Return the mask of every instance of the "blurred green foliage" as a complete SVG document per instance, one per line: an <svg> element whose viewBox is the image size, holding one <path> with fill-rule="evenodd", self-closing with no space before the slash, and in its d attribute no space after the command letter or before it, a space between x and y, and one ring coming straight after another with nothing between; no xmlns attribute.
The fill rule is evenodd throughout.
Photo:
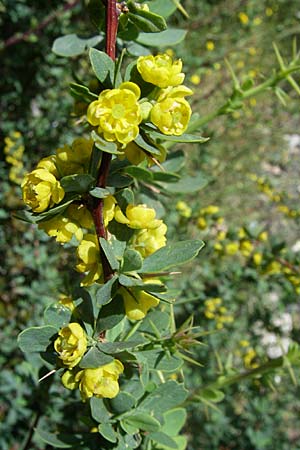
<svg viewBox="0 0 300 450"><path fill-rule="evenodd" d="M195 357L205 368L191 365L185 369L188 386L210 386L218 376L238 373L264 363L267 355L272 358L280 355L288 342L299 342L299 245L297 239L299 217L289 212L298 209L300 147L297 126L299 119L297 94L287 82L283 89L291 96L285 107L269 92L247 101L242 109L210 122L203 130L211 140L197 149L185 147L191 174L202 173L208 184L199 194L181 197L191 209L180 208L174 199L165 201L170 237L203 239L207 245L200 258L200 264L189 267L173 286L182 292L182 302L176 306L177 322L182 323L191 313L207 334ZM0 318L1 329L0 416L0 449L19 449L28 432L28 423L34 425L35 415L42 404L44 414L40 428L46 425L52 411L56 411L56 423L69 416L64 428L74 428L77 404L72 394L55 385L49 386L49 396L41 400L41 391L32 383L31 367L17 348L16 339L19 332L26 327L39 324L43 309L68 289L67 269L72 266L69 256L33 227L18 221L11 214L22 207L20 187L11 175L14 165L2 151L0 166L1 191L0 195L1 253L0 285L1 289ZM12 151L25 147L21 160L24 170L30 170L41 157L51 152L76 133L76 121L72 118L73 102L69 92L72 68L83 74L87 68L84 57L64 58L51 53L52 42L59 36L75 32L88 38L94 33L79 1L68 9L58 1L38 2L4 0L0 4L1 52L3 72L1 79L1 148L5 148L4 138L14 139L14 131L20 131L22 140ZM204 116L219 107L230 93L231 80L223 58L228 59L240 80L258 82L268 76L277 63L271 44L275 40L285 57L289 56L293 37L300 37L299 6L297 1L187 0L182 4L191 17L187 20L178 10L172 20L172 24L189 30L185 42L173 48L175 54L183 59L189 85L195 89L193 110ZM300 450L299 421L299 387L291 384L299 378L298 370L289 368L228 387L214 397L209 391L202 393L202 402L189 405L189 419L185 431L189 439L189 449ZM203 208L213 204L220 208L216 214L203 214ZM33 449L51 448L35 437ZM31 31L15 43L9 39ZM267 231L267 240L258 236ZM43 25L47 16L52 20Z"/></svg>

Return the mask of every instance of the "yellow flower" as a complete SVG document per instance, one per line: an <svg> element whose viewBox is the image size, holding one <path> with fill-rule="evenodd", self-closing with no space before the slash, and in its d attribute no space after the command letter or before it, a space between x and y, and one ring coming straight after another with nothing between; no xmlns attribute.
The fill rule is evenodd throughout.
<svg viewBox="0 0 300 450"><path fill-rule="evenodd" d="M54 343L54 347L59 357L62 361L64 365L71 368L78 364L85 352L87 348L87 340L85 332L81 326L77 323L73 322L59 331L58 336Z"/></svg>
<svg viewBox="0 0 300 450"><path fill-rule="evenodd" d="M151 55L139 57L137 61L137 69L141 75L144 80L157 86L161 88L165 88L169 86L175 86L179 85L183 82L185 75L181 73L182 67L182 63L181 59L173 61L172 57L167 54L160 54L156 56Z"/></svg>
<svg viewBox="0 0 300 450"><path fill-rule="evenodd" d="M80 285L85 286L91 285L94 282L101 278L102 274L102 267L100 257L100 252L99 247L98 240L96 236L91 234L85 234L82 240L77 248L77 255L79 262L76 266L76 270L80 272L89 272L82 281Z"/></svg>
<svg viewBox="0 0 300 450"><path fill-rule="evenodd" d="M76 204L71 204L67 209L62 215L56 216L51 219L39 223L38 228L43 230L50 236L55 237L57 242L64 243L69 242L74 235L78 241L81 241L83 237L83 228L89 229L93 227L93 221L92 217L90 213L85 206Z"/></svg>
<svg viewBox="0 0 300 450"><path fill-rule="evenodd" d="M104 198L103 206L103 210L104 224L106 228L108 224L111 220L113 220L115 212L115 208L116 200L114 196L112 195L110 195Z"/></svg>
<svg viewBox="0 0 300 450"><path fill-rule="evenodd" d="M134 236L133 241L133 245L136 250L144 257L146 257L150 255L162 247L166 246L166 240L167 240L165 235L167 230L167 226L162 222L161 225L156 228L152 229L145 229L141 230Z"/></svg>
<svg viewBox="0 0 300 450"><path fill-rule="evenodd" d="M139 132L139 124L142 120L141 109L138 100L140 96L140 88L135 83L129 82L123 82L118 89L105 90L101 92L98 99L90 104L87 111L87 119L90 124L94 126L98 126L98 130L99 134L103 134L104 139L108 141L117 141L123 144L127 144L135 139Z"/></svg>
<svg viewBox="0 0 300 450"><path fill-rule="evenodd" d="M262 19L259 17L255 17L253 21L253 23L255 26L259 26L262 22Z"/></svg>
<svg viewBox="0 0 300 450"><path fill-rule="evenodd" d="M93 141L90 139L80 138L76 138L71 145L72 146L66 145L64 147L56 149L56 163L60 171L63 176L74 174L79 174L87 172L89 166L90 158L93 146Z"/></svg>
<svg viewBox="0 0 300 450"><path fill-rule="evenodd" d="M209 51L213 51L215 47L214 42L210 40L206 42L206 49Z"/></svg>
<svg viewBox="0 0 300 450"><path fill-rule="evenodd" d="M66 295L62 294L59 297L58 303L64 306L70 310L72 313L75 309L75 306L72 298Z"/></svg>
<svg viewBox="0 0 300 450"><path fill-rule="evenodd" d="M240 250L243 256L247 257L250 256L250 255L253 250L253 245L249 240L245 240L240 242Z"/></svg>
<svg viewBox="0 0 300 450"><path fill-rule="evenodd" d="M148 207L144 204L136 205L129 204L126 209L126 217L123 213L118 205L115 210L115 219L117 222L125 224L129 227L135 229L151 229L158 228L162 224L162 220L155 219L156 213L154 209Z"/></svg>
<svg viewBox="0 0 300 450"><path fill-rule="evenodd" d="M203 217L199 217L197 221L197 225L199 229L203 230L207 228L207 222L205 218Z"/></svg>
<svg viewBox="0 0 300 450"><path fill-rule="evenodd" d="M240 12L238 15L240 22L244 25L248 24L249 22L249 17L244 12Z"/></svg>
<svg viewBox="0 0 300 450"><path fill-rule="evenodd" d="M35 212L42 212L60 202L63 198L65 193L59 182L52 174L45 169L36 169L25 175L24 179L21 185L23 194L23 201Z"/></svg>
<svg viewBox="0 0 300 450"><path fill-rule="evenodd" d="M75 382L79 383L79 388L82 399L85 400L94 396L100 398L113 398L117 396L119 392L119 387L118 380L119 376L124 370L124 366L120 361L116 359L110 363L97 368L85 369L77 373L75 377Z"/></svg>
<svg viewBox="0 0 300 450"><path fill-rule="evenodd" d="M180 136L184 133L188 125L191 115L191 109L189 103L183 98L176 98L168 97L164 100L156 103L153 107L151 111L151 119L152 123L158 127L158 128L163 134L170 135Z"/></svg>
<svg viewBox="0 0 300 450"><path fill-rule="evenodd" d="M191 83L195 85L199 85L201 81L201 79L199 75L197 74L193 74L190 78Z"/></svg>
<svg viewBox="0 0 300 450"><path fill-rule="evenodd" d="M201 215L213 215L218 213L219 211L219 207L214 205L210 205L206 207L201 209L200 212Z"/></svg>
<svg viewBox="0 0 300 450"><path fill-rule="evenodd" d="M265 11L266 16L269 17L273 15L273 10L269 7L267 7Z"/></svg>
<svg viewBox="0 0 300 450"><path fill-rule="evenodd" d="M159 299L144 291L132 288L130 289L126 289L122 287L120 291L124 301L125 310L127 317L131 320L140 320L144 318L150 308L155 307L159 304ZM147 282L160 284L160 280L147 280Z"/></svg>
<svg viewBox="0 0 300 450"><path fill-rule="evenodd" d="M179 211L179 212L182 217L189 218L191 217L192 209L183 201L178 201L176 205L176 210Z"/></svg>
<svg viewBox="0 0 300 450"><path fill-rule="evenodd" d="M257 51L256 51L255 47L250 47L249 50L248 49L250 55L252 56L256 55Z"/></svg>
<svg viewBox="0 0 300 450"><path fill-rule="evenodd" d="M228 255L234 255L238 252L239 248L239 243L237 242L231 242L227 244L226 243L225 249L225 253Z"/></svg>
<svg viewBox="0 0 300 450"><path fill-rule="evenodd" d="M240 341L239 343L241 347L248 347L250 344L248 340L240 340Z"/></svg>
<svg viewBox="0 0 300 450"><path fill-rule="evenodd" d="M263 259L263 255L261 253L257 252L256 251L253 255L253 258L254 264L258 266L261 265Z"/></svg>

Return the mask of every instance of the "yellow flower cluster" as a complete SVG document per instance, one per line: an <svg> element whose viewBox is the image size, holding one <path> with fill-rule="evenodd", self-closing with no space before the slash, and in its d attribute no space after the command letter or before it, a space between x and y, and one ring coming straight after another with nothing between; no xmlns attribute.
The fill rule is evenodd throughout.
<svg viewBox="0 0 300 450"><path fill-rule="evenodd" d="M204 313L205 317L209 319L210 320L215 320L217 329L221 329L224 328L225 324L232 323L234 319L234 317L233 316L229 314L227 308L221 303L223 303L221 298L217 297L216 298L212 298L207 300L204 302L205 308Z"/></svg>
<svg viewBox="0 0 300 450"><path fill-rule="evenodd" d="M18 131L14 131L8 136L4 140L5 145L4 148L5 159L7 163L11 165L9 172L9 180L17 184L21 184L23 177L24 172L24 168L22 160L25 148L23 144L22 134Z"/></svg>
<svg viewBox="0 0 300 450"><path fill-rule="evenodd" d="M200 209L199 214L197 221L197 225L199 229L204 230L207 228L209 219L215 220L217 217L219 213L219 207L215 205L207 205L209 206Z"/></svg>
<svg viewBox="0 0 300 450"><path fill-rule="evenodd" d="M250 345L249 341L245 340L240 340L240 345L243 349L242 356L243 362L246 369L254 369L258 367L258 363L255 361L257 358L257 354L254 348Z"/></svg>
<svg viewBox="0 0 300 450"><path fill-rule="evenodd" d="M117 206L115 210L115 220L120 223L128 226L129 228L137 230L131 240L133 247L144 257L148 256L160 248L166 245L166 239L165 235L167 230L167 227L162 220L156 219L156 213L154 209L148 207L144 204L138 205L132 205L128 205L124 214L121 209Z"/></svg>
<svg viewBox="0 0 300 450"><path fill-rule="evenodd" d="M75 368L79 363L87 349L87 337L85 331L77 322L73 322L58 331L58 336L54 343L54 348L63 364L67 369L62 376L62 382L65 387L72 390L78 387L83 401L93 396L100 398L113 398L119 393L118 377L123 372L124 368L120 361L114 359L111 363L95 368L89 368L81 370Z"/></svg>
<svg viewBox="0 0 300 450"><path fill-rule="evenodd" d="M94 234L87 234L83 236L83 238L77 248L77 252L78 262L76 266L76 271L86 274L81 283L82 286L86 286L90 285L101 278L103 273L100 255L100 250L97 236Z"/></svg>

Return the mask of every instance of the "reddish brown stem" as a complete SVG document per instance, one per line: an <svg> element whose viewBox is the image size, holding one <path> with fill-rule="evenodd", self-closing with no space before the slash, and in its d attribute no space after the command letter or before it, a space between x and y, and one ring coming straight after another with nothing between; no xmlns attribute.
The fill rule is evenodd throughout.
<svg viewBox="0 0 300 450"><path fill-rule="evenodd" d="M106 0L106 52L114 61L116 56L116 41L118 22L118 15L116 3L116 0ZM107 233L105 228L103 211L104 207L104 200L102 199L93 198L92 214L98 238L107 238ZM111 159L111 154L103 152L102 158L99 170L98 172L97 187L104 188L106 187L107 179L109 171ZM113 272L102 250L100 251L104 277L105 282L113 276Z"/></svg>

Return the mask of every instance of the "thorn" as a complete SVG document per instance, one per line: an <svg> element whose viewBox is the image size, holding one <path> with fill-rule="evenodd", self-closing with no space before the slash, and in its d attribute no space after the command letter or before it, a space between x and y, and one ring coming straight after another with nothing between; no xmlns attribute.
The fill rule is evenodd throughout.
<svg viewBox="0 0 300 450"><path fill-rule="evenodd" d="M56 369L53 369L53 370L49 372L38 380L38 384L39 383L50 376L56 372Z"/></svg>

